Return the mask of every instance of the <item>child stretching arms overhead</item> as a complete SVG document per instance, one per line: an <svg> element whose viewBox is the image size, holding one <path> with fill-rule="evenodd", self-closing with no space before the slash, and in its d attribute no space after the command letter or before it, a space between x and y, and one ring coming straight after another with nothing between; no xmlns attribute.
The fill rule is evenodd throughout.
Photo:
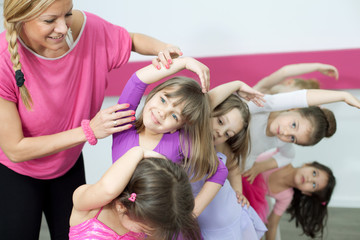
<svg viewBox="0 0 360 240"><path fill-rule="evenodd" d="M144 239L146 235L154 239L174 239L180 232L185 239L200 239L197 222L193 214L194 202L188 177L185 171L179 166L166 159L159 158L160 154L137 147L133 147L112 165L97 183L82 185L74 192L73 199L74 206L71 215L69 236L71 240L90 239Z"/></svg>
<svg viewBox="0 0 360 240"><path fill-rule="evenodd" d="M134 146L140 146L161 153L174 162L182 164L194 181L201 179L205 176L209 176L200 193L196 198L194 213L198 216L216 194L225 180L227 175L226 166L218 160L213 145L212 136L210 130L210 109L208 97L204 92L208 89L209 81L209 71L206 66L192 58L182 57L173 60L170 69L162 68L158 71L151 65L138 70L129 80L122 93L118 102L131 104L129 108L135 111L147 86L152 83L160 80L185 68L197 73L202 83L203 88L193 79L178 77L170 79L154 88L148 95L143 109L134 126L118 134L113 134L113 144L112 148L113 162Z"/></svg>

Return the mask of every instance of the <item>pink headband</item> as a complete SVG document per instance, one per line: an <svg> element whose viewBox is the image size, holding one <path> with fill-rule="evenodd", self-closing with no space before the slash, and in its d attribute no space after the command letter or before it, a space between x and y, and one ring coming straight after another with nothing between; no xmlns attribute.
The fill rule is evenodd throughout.
<svg viewBox="0 0 360 240"><path fill-rule="evenodd" d="M327 202L325 201L321 202L322 205L325 206Z"/></svg>
<svg viewBox="0 0 360 240"><path fill-rule="evenodd" d="M136 193L132 193L130 197L128 199L129 201L134 202L135 202L137 194L136 196Z"/></svg>

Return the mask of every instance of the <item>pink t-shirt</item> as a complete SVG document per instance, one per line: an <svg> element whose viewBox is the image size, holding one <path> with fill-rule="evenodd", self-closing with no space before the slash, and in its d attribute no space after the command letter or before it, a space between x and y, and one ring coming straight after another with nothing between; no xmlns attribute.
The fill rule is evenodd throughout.
<svg viewBox="0 0 360 240"><path fill-rule="evenodd" d="M112 24L90 13L84 13L85 21L78 37L67 53L57 58L46 58L36 54L18 41L20 59L25 77L25 84L31 94L34 104L32 110L28 111L23 104L16 83L4 32L0 34L0 98L16 103L21 121L24 137L33 137L53 134L79 127L82 119L92 119L100 109L103 101L107 84L107 75L110 70L117 68L128 62L131 51L132 41L128 32L123 28ZM50 179L58 177L64 174L74 165L82 150L83 144L53 155L20 163L12 163L0 149L0 163L18 173L40 179Z"/></svg>
<svg viewBox="0 0 360 240"><path fill-rule="evenodd" d="M280 216L284 213L290 204L292 200L294 192L292 188L289 188L280 192L275 194L270 191L269 184L269 178L272 173L281 169L282 167L281 168L277 168L266 171L261 173L265 181L267 190L266 195L272 197L276 200L273 209L274 213ZM269 151L264 153L260 155L259 156L256 161L260 162L268 159L278 152L278 150L274 150L276 151Z"/></svg>

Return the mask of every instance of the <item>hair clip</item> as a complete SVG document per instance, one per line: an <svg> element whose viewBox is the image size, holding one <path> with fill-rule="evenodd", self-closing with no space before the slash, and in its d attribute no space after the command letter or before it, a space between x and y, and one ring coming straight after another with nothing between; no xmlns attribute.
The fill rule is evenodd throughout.
<svg viewBox="0 0 360 240"><path fill-rule="evenodd" d="M129 201L134 202L135 202L137 194L136 196L136 193L132 193L130 197L128 199Z"/></svg>
<svg viewBox="0 0 360 240"><path fill-rule="evenodd" d="M322 205L325 206L327 202L325 201L321 202Z"/></svg>

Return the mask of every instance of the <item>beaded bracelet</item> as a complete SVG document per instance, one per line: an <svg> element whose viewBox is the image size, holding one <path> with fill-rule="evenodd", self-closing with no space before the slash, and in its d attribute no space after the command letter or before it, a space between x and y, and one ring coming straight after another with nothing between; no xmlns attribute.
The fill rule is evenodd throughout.
<svg viewBox="0 0 360 240"><path fill-rule="evenodd" d="M81 126L82 128L86 137L86 138L90 145L95 145L97 144L97 140L89 124L90 122L90 120L88 120L84 119L83 121L82 119Z"/></svg>

